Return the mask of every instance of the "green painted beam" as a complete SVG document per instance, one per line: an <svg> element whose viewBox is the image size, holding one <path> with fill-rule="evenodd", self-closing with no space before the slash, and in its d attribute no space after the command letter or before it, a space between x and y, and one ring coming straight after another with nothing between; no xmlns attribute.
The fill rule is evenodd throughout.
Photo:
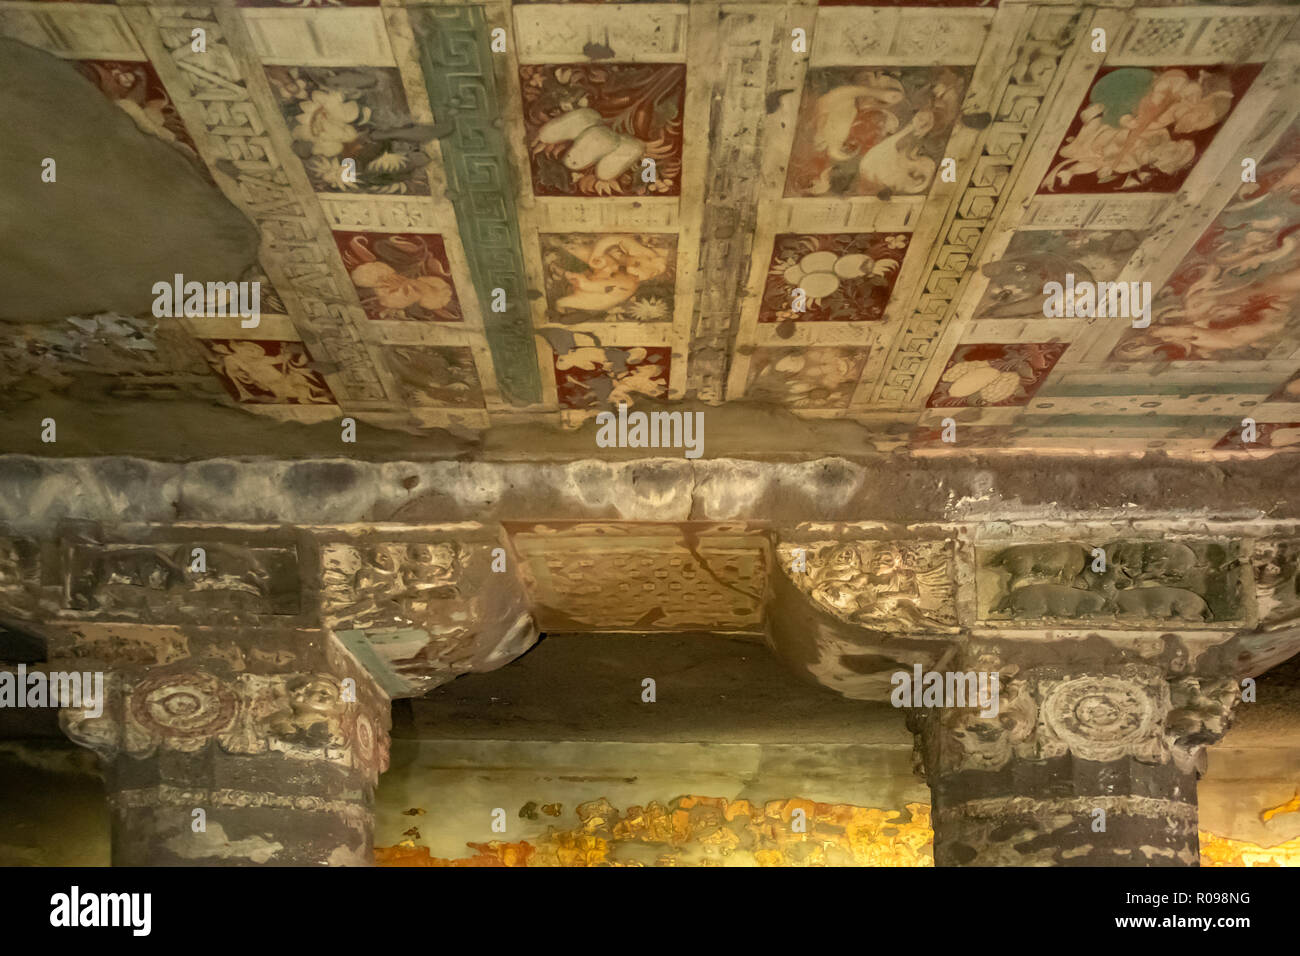
<svg viewBox="0 0 1300 956"><path fill-rule="evenodd" d="M531 318L511 167L502 123L502 103L494 75L487 23L481 6L408 7L435 123L448 130L440 141L448 183L448 197L453 204L474 285L484 309L485 331L503 398L518 406L542 401L541 382ZM505 290L506 311L492 312L495 288Z"/></svg>
<svg viewBox="0 0 1300 956"><path fill-rule="evenodd" d="M347 630L334 632L336 636L380 685L386 694L393 699L412 695L411 685L388 666L386 661L378 655L364 630Z"/></svg>

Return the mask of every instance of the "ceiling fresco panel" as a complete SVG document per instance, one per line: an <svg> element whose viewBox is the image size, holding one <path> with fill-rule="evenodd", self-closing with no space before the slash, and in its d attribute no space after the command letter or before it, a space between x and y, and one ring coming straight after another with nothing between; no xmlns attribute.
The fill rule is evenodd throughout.
<svg viewBox="0 0 1300 956"><path fill-rule="evenodd" d="M1112 5L1089 0L808 2L369 2L285 4L276 0L197 5L0 1L0 35L56 55L226 196L261 233L255 262L233 280L261 283L261 325L246 328L234 317L77 316L46 334L17 318L7 351L35 348L54 364L14 363L14 397L79 381L75 356L97 348L131 393L169 395L309 423L333 414L409 431L527 422L577 428L619 404L744 403L869 424L877 450L929 450L944 417L959 423L956 449L1041 450L1085 442L1100 452L1147 450L1215 457L1287 450L1299 395L1295 168L1300 161L1300 7L1263 3ZM1150 326L1132 326L1130 318L1045 314L1046 285L1149 284ZM147 360L160 387L143 388L141 360L110 331L129 327L168 347ZM1244 417L1265 425L1254 448L1239 440Z"/></svg>

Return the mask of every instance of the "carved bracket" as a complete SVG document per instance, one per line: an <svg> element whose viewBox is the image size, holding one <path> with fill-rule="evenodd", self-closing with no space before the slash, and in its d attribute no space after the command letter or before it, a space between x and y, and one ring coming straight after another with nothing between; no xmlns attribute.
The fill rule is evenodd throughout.
<svg viewBox="0 0 1300 956"><path fill-rule="evenodd" d="M518 657L534 644L539 634L516 575L510 571L503 552L482 541L450 540L444 534L431 541L428 532L402 540L332 541L321 546L322 619L379 680L391 697L417 696L468 671L490 671Z"/></svg>

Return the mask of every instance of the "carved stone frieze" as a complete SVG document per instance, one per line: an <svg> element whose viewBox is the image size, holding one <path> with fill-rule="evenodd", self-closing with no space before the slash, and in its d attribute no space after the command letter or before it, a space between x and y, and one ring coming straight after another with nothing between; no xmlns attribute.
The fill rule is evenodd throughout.
<svg viewBox="0 0 1300 956"><path fill-rule="evenodd" d="M37 546L32 540L20 537L0 536L0 614L8 614L16 616L28 616L35 610L39 583L37 563Z"/></svg>
<svg viewBox="0 0 1300 956"><path fill-rule="evenodd" d="M1122 627L1160 626L1171 622L1183 627L1241 621L1244 616L1244 572L1239 541L1157 539L1124 539L1090 543L1073 540L1028 542L976 548L981 620L1021 623L1049 620L1109 620Z"/></svg>
<svg viewBox="0 0 1300 956"><path fill-rule="evenodd" d="M295 616L301 611L296 552L288 548L247 547L216 542L196 541L181 543L121 544L71 543L65 552L63 609L99 617L156 623L193 621L210 624L218 620L253 620L275 616ZM195 549L202 549L202 567L196 566Z"/></svg>
<svg viewBox="0 0 1300 956"><path fill-rule="evenodd" d="M460 598L463 552L455 543L385 543L362 545L331 543L322 547L322 586L323 616L327 624L336 629L398 629L424 626L428 624L433 602Z"/></svg>
<svg viewBox="0 0 1300 956"><path fill-rule="evenodd" d="M1255 581L1260 623L1265 626L1300 622L1300 537L1266 539L1257 543L1252 561Z"/></svg>
<svg viewBox="0 0 1300 956"><path fill-rule="evenodd" d="M781 565L799 589L818 606L844 621L905 632L951 630L957 625L956 600L951 542L939 541L888 542L863 540L859 541L821 541L779 544Z"/></svg>
<svg viewBox="0 0 1300 956"><path fill-rule="evenodd" d="M379 670L389 692L395 696L421 694L465 672L497 668L530 648L539 634L503 554L480 542L411 540L329 542L321 546L322 620L373 670Z"/></svg>

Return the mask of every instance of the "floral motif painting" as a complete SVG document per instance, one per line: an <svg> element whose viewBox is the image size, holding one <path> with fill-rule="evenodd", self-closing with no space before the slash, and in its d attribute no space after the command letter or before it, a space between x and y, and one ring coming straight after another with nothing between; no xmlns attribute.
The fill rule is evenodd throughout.
<svg viewBox="0 0 1300 956"><path fill-rule="evenodd" d="M266 72L290 131L295 153L301 158L314 190L321 192L346 192L429 195L429 183L425 167L432 159L423 147L434 138L433 126L415 123L411 118L399 74L395 68L331 68L268 66ZM352 160L351 168L345 168L344 160Z"/></svg>
<svg viewBox="0 0 1300 956"><path fill-rule="evenodd" d="M395 233L337 232L333 236L368 319L458 322L464 320L460 304L456 295L443 239L438 235Z"/></svg>
<svg viewBox="0 0 1300 956"><path fill-rule="evenodd" d="M335 400L323 377L312 366L312 359L302 342L231 339L199 339L207 353L207 361L232 397L238 402L252 404L333 404Z"/></svg>
<svg viewBox="0 0 1300 956"><path fill-rule="evenodd" d="M134 61L82 60L75 62L76 69L130 116L140 130L166 142L176 148L207 178L211 177L161 80L150 63Z"/></svg>
<svg viewBox="0 0 1300 956"><path fill-rule="evenodd" d="M1287 422L1281 423L1261 422L1256 424L1256 440L1249 444L1242 443L1242 434L1243 428L1241 424L1235 426L1214 445L1215 450L1251 450L1281 448L1300 446L1300 422Z"/></svg>
<svg viewBox="0 0 1300 956"><path fill-rule="evenodd" d="M662 399L667 395L671 361L671 349L667 347L578 346L570 350L556 353L554 359L558 400L562 407L574 409L615 407L620 404L634 405L637 398Z"/></svg>
<svg viewBox="0 0 1300 956"><path fill-rule="evenodd" d="M672 322L675 296L677 237L672 234L544 234L540 236L550 320L564 323L628 321L649 322Z"/></svg>
<svg viewBox="0 0 1300 956"><path fill-rule="evenodd" d="M485 402L471 349L464 347L425 346L393 346L385 349L385 356L405 399L412 405L424 407L453 407L482 408Z"/></svg>
<svg viewBox="0 0 1300 956"><path fill-rule="evenodd" d="M811 68L807 74L787 176L785 195L791 197L814 196L915 195L926 191L933 180L961 106L971 72L969 67L852 68L853 67Z"/></svg>
<svg viewBox="0 0 1300 956"><path fill-rule="evenodd" d="M1236 66L1200 67L1118 67L1100 71L1089 92L1087 102L1071 124L1039 192L1112 193L1127 191L1176 192L1262 67L1248 64Z"/></svg>
<svg viewBox="0 0 1300 956"><path fill-rule="evenodd" d="M927 407L1008 406L1025 405L1038 390L1067 347L1067 343L1045 343L1041 344L975 344L958 346L950 358L939 381L927 402Z"/></svg>
<svg viewBox="0 0 1300 956"><path fill-rule="evenodd" d="M798 235L776 235L759 317L760 322L801 321L881 321L908 245L909 235L901 233ZM796 311L796 290L801 290L802 311Z"/></svg>
<svg viewBox="0 0 1300 956"><path fill-rule="evenodd" d="M990 279L973 318L1043 318L1044 286L1049 281L1064 283L1066 274L1074 274L1076 287L1081 282L1114 281L1140 243L1143 235L1130 230L1028 230L1015 233L1005 252L999 260L985 264L980 271Z"/></svg>
<svg viewBox="0 0 1300 956"><path fill-rule="evenodd" d="M1300 122L1293 123L1256 168L1256 183L1245 183L1184 258L1153 303L1151 327L1128 330L1109 356L1118 361L1247 360L1267 358L1274 347L1293 339L1300 314Z"/></svg>
<svg viewBox="0 0 1300 956"><path fill-rule="evenodd" d="M746 396L747 400L771 402L796 408L841 408L848 405L869 355L869 348L852 346L821 346L802 348L756 348L751 359Z"/></svg>
<svg viewBox="0 0 1300 956"><path fill-rule="evenodd" d="M522 65L520 72L526 135L535 194L541 196L676 196L680 194L686 66L679 64L634 64L588 63L565 65Z"/></svg>

